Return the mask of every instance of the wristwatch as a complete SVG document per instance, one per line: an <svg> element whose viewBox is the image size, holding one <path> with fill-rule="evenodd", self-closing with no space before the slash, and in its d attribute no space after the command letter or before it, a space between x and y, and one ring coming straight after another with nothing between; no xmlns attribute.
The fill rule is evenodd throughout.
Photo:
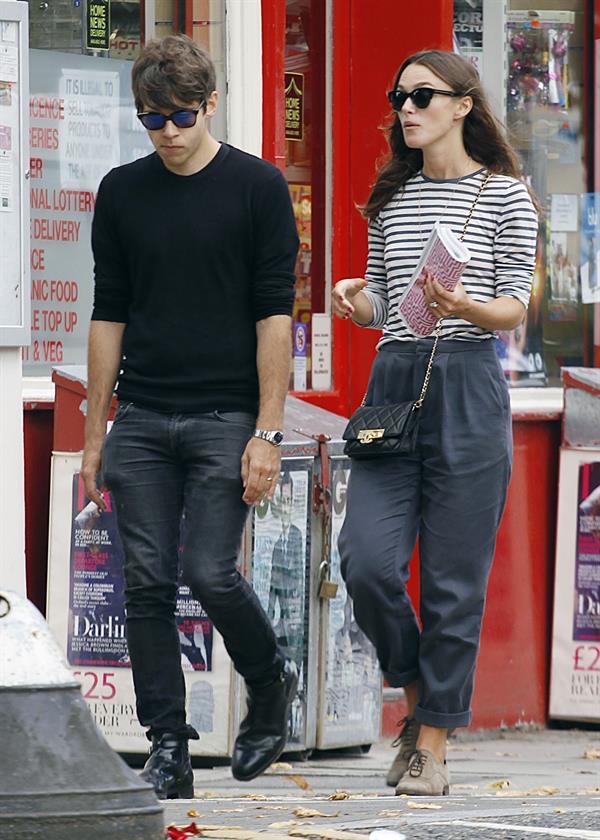
<svg viewBox="0 0 600 840"><path fill-rule="evenodd" d="M280 446L283 440L283 432L279 430L268 430L256 429L253 436L259 438L268 442L275 446Z"/></svg>

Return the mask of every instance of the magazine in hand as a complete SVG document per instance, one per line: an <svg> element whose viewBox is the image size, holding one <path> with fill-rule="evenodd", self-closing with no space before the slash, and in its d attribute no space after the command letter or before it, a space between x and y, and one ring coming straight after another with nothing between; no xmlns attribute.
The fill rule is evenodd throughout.
<svg viewBox="0 0 600 840"><path fill-rule="evenodd" d="M450 291L454 289L471 257L469 250L448 226L436 222L426 243L420 260L399 303L399 310L401 318L409 330L417 336L427 336L432 333L438 322L434 309L430 308L424 296L425 271L429 271L444 288Z"/></svg>

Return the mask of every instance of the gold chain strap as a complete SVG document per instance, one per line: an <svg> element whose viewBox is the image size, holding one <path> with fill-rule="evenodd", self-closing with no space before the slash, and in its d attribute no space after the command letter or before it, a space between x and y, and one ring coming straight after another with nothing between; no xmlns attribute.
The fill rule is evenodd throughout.
<svg viewBox="0 0 600 840"><path fill-rule="evenodd" d="M468 215L463 227L463 229L459 238L462 241L464 238L468 226L483 190L492 176L492 172L488 172L487 176L482 183L476 196L472 204Z"/></svg>
<svg viewBox="0 0 600 840"><path fill-rule="evenodd" d="M441 333L441 329L442 319L440 319L436 327L434 344L429 359L422 388L419 397L413 404L413 410L421 408L428 388L434 359ZM459 239L463 240L468 226L483 190L491 177L493 173L489 172L482 183L476 196L472 204Z"/></svg>

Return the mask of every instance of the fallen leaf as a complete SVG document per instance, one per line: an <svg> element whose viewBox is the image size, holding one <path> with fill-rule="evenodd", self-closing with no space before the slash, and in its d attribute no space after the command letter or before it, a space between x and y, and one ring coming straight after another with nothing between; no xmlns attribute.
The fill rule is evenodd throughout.
<svg viewBox="0 0 600 840"><path fill-rule="evenodd" d="M552 810L554 811L552 812L559 814L565 813L565 809L561 808L556 808Z"/></svg>
<svg viewBox="0 0 600 840"><path fill-rule="evenodd" d="M407 807L412 809L435 810L441 809L441 805L431 803L407 801Z"/></svg>
<svg viewBox="0 0 600 840"><path fill-rule="evenodd" d="M300 818L325 817L327 818L336 817L339 815L339 810L331 814L325 813L313 808L308 808L298 807L293 811L294 815Z"/></svg>
<svg viewBox="0 0 600 840"><path fill-rule="evenodd" d="M336 789L333 793L328 796L328 800L335 801L349 799L351 796L350 792L342 789Z"/></svg>
<svg viewBox="0 0 600 840"><path fill-rule="evenodd" d="M271 765L266 772L272 772L280 770L292 770L293 768L291 764L286 762L276 762Z"/></svg>
<svg viewBox="0 0 600 840"><path fill-rule="evenodd" d="M198 790L194 790L194 798L200 799L211 798L218 798L222 795L215 791L205 790L207 791Z"/></svg>
<svg viewBox="0 0 600 840"><path fill-rule="evenodd" d="M273 822L268 825L269 828L280 829L292 827L298 825L298 822L295 820L286 820L288 821Z"/></svg>
<svg viewBox="0 0 600 840"><path fill-rule="evenodd" d="M558 788L549 786L542 786L542 787L526 791L526 795L529 796L554 795L561 793Z"/></svg>
<svg viewBox="0 0 600 840"><path fill-rule="evenodd" d="M249 799L255 801L265 801L269 798L265 795L256 793L244 793L240 795L242 798Z"/></svg>
<svg viewBox="0 0 600 840"><path fill-rule="evenodd" d="M256 807L259 809L268 810L275 810L277 811L288 810L288 806L280 805L261 805Z"/></svg>
<svg viewBox="0 0 600 840"><path fill-rule="evenodd" d="M500 797L513 797L511 798L519 797L523 797L527 795L526 792L518 790L510 790L505 789L501 790L496 790L495 796Z"/></svg>
<svg viewBox="0 0 600 840"><path fill-rule="evenodd" d="M381 811L380 811L378 815L384 817L395 817L403 815L405 813L401 810L397 809L386 809Z"/></svg>
<svg viewBox="0 0 600 840"><path fill-rule="evenodd" d="M310 783L303 777L299 775L290 774L286 774L285 778L290 780L294 782L297 786L303 790L310 790L311 788Z"/></svg>
<svg viewBox="0 0 600 840"><path fill-rule="evenodd" d="M585 759L591 760L600 759L600 749L593 748L584 752L583 757Z"/></svg>
<svg viewBox="0 0 600 840"><path fill-rule="evenodd" d="M315 837L324 838L324 840L368 840L368 835L356 833L348 831L315 826L307 828L294 828L289 830L288 833L291 836L308 837Z"/></svg>
<svg viewBox="0 0 600 840"><path fill-rule="evenodd" d="M493 789L502 789L506 788L510 786L510 781L506 779L502 779L489 783L486 788Z"/></svg>
<svg viewBox="0 0 600 840"><path fill-rule="evenodd" d="M188 811L187 814L190 817L197 817L202 816L196 810L192 809Z"/></svg>

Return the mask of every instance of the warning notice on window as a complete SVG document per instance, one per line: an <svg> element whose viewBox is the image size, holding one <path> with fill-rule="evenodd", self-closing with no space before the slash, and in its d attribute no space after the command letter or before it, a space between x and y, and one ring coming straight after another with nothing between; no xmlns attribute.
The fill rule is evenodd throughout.
<svg viewBox="0 0 600 840"><path fill-rule="evenodd" d="M109 50L110 24L110 0L94 0L94 2L88 2L87 6L86 23L86 43L87 49L100 50Z"/></svg>

